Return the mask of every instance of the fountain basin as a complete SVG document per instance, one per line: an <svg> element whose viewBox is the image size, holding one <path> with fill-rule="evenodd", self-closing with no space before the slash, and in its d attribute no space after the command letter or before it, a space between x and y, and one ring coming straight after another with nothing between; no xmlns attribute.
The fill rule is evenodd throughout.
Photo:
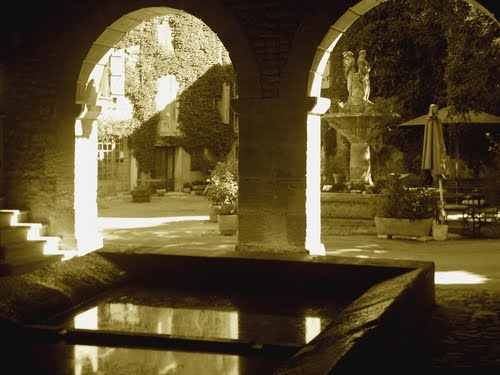
<svg viewBox="0 0 500 375"><path fill-rule="evenodd" d="M373 110L368 110L365 112L354 112L348 111L330 112L322 116L322 119L326 121L350 142L350 181L357 184L366 184L373 185L371 174L371 163L370 146L381 143L381 137L387 123L396 115L388 113L384 113Z"/></svg>
<svg viewBox="0 0 500 375"><path fill-rule="evenodd" d="M225 363L230 370L225 373L274 374L294 373L313 374L357 373L368 361L383 368L389 363L430 314L434 303L434 264L430 262L375 260L294 254L282 254L223 252L211 255L203 251L163 254L110 253L99 251L52 266L31 276L0 280L1 287L10 286L8 296L2 295L0 314L5 339L15 344L0 367L21 372L34 369L36 374L54 374L54 368L69 374L86 367L110 370L123 363L138 369L151 363L161 363L163 367L151 369L152 373L177 363L195 363L208 369L208 364ZM172 319L162 319L160 326L151 313L154 308L184 309L177 327L199 326L212 320L221 327L225 316L229 316L228 336L220 337L179 334ZM304 339L304 318L311 317L317 334ZM145 315L138 318L122 306L147 306ZM78 328L75 322L82 312L89 319L92 329ZM155 298L140 296L143 288L162 291ZM254 332L241 336L233 334L256 325L261 327ZM115 321L111 327L98 323L102 314ZM25 286L32 283L29 294L14 286L16 281ZM140 292L130 301L130 288ZM152 325L143 329L121 329L120 325L130 328ZM284 325L265 324L278 321L283 317ZM202 315L207 310L216 311L213 315ZM116 304L111 308L104 308L109 301ZM206 358L211 355L223 356L212 360ZM200 333L204 327L194 327ZM7 293L5 288L0 288L2 294Z"/></svg>
<svg viewBox="0 0 500 375"><path fill-rule="evenodd" d="M343 135L352 143L370 143L377 139L382 133L385 125L391 117L387 114L381 113L363 113L341 112L336 112L334 113L328 113L322 116L322 118Z"/></svg>

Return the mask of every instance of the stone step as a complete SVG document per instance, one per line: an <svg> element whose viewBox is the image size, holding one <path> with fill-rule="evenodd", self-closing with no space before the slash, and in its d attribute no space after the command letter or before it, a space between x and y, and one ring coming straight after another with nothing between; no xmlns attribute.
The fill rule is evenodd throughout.
<svg viewBox="0 0 500 375"><path fill-rule="evenodd" d="M0 257L3 251L4 252L20 251L37 250L43 253L48 254L52 254L56 253L59 249L60 238L55 236L41 236L36 239L5 243L0 246Z"/></svg>
<svg viewBox="0 0 500 375"><path fill-rule="evenodd" d="M16 246L11 246L7 248L3 247L0 248L0 258L5 262L9 263L14 262L20 259L29 259L33 258L35 259L43 257L43 253L44 241L27 241L23 243L16 244Z"/></svg>
<svg viewBox="0 0 500 375"><path fill-rule="evenodd" d="M0 245L3 245L15 242L38 239L46 233L46 226L39 223L20 223L13 225L0 228Z"/></svg>
<svg viewBox="0 0 500 375"><path fill-rule="evenodd" d="M26 272L30 272L36 269L52 263L71 258L74 254L69 254L59 250L60 238L55 236L47 236L48 229L47 225L29 222L29 211L25 210L9 209L4 208L0 210L0 276L21 274Z"/></svg>
<svg viewBox="0 0 500 375"><path fill-rule="evenodd" d="M0 227L6 227L20 223L29 221L29 211L24 210L8 209L0 209Z"/></svg>
<svg viewBox="0 0 500 375"><path fill-rule="evenodd" d="M38 253L43 254L46 242L42 240L33 240L31 241L25 241L13 242L0 246L0 259L7 261L9 260L12 254L21 253L30 253L28 254Z"/></svg>

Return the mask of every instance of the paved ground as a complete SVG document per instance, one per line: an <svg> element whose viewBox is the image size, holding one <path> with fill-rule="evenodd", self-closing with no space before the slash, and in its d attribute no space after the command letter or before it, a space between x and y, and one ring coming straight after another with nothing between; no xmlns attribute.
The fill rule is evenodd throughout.
<svg viewBox="0 0 500 375"><path fill-rule="evenodd" d="M405 373L429 373L500 374L500 238L477 238L457 237L444 241L421 241L397 239L387 240L370 235L322 237L328 255L425 260L436 262L436 309L428 330L422 331L422 342L411 350L412 362ZM133 203L128 195L103 201L99 208L100 224L106 247L124 251L131 246L136 247L141 245L175 249L189 248L206 249L231 249L237 242L237 236L222 236L217 231L217 224L208 221L209 206L203 196L173 193L160 197L153 197L151 203Z"/></svg>

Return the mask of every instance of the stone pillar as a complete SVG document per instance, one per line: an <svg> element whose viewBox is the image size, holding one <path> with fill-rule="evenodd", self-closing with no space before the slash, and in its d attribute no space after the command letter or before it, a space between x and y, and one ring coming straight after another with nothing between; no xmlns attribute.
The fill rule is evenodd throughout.
<svg viewBox="0 0 500 375"><path fill-rule="evenodd" d="M310 100L304 98L302 103L298 99L271 98L267 99L253 98L241 98L232 103L239 114L239 223L237 251L290 252L307 253L305 248L306 226L306 159L307 113L311 106Z"/></svg>
<svg viewBox="0 0 500 375"><path fill-rule="evenodd" d="M78 256L90 252L103 247L103 240L97 226L98 213L97 206L97 158L98 138L97 123L96 119L102 108L94 105L86 105L82 113L76 121L75 128L75 194L74 198L75 216L75 237Z"/></svg>
<svg viewBox="0 0 500 375"><path fill-rule="evenodd" d="M352 142L350 148L350 182L357 184L366 184L373 185L371 174L370 147L368 143L364 142Z"/></svg>

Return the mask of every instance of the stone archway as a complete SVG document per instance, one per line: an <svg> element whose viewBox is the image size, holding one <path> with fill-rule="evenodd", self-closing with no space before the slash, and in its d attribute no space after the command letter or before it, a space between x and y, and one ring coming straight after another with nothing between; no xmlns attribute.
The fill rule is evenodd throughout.
<svg viewBox="0 0 500 375"><path fill-rule="evenodd" d="M74 201L75 239L79 256L100 248L104 245L97 229L97 163L95 155L97 155L97 124L96 120L102 110L97 104L100 81L111 50L123 37L126 33L144 21L157 16L179 13L188 13L200 19L215 31L230 53L234 69L238 74L238 83L240 95L254 96L260 93L258 74L253 53L241 34L237 25L226 10L221 8L215 13L213 7L206 9L204 2L193 2L182 11L164 6L151 8L143 8L126 14L107 27L92 44L81 65L76 84L75 102L82 107L75 121ZM120 14L120 10L115 10L116 14ZM227 16L226 20L221 15Z"/></svg>
<svg viewBox="0 0 500 375"><path fill-rule="evenodd" d="M321 120L320 116L326 112L330 106L330 100L321 97L321 91L323 76L331 53L342 36L351 25L369 10L389 0L363 0L346 10L328 30L316 48L310 69L307 85L307 96L314 99L315 104L308 114L307 127L307 155L306 208L306 246L317 253L321 253L322 249L321 238L321 204L319 192L320 188L320 154L321 134L320 130ZM479 9L497 23L499 23L491 12L475 0L464 0ZM318 12L314 16L323 19L325 12ZM313 22L311 17L310 22Z"/></svg>

